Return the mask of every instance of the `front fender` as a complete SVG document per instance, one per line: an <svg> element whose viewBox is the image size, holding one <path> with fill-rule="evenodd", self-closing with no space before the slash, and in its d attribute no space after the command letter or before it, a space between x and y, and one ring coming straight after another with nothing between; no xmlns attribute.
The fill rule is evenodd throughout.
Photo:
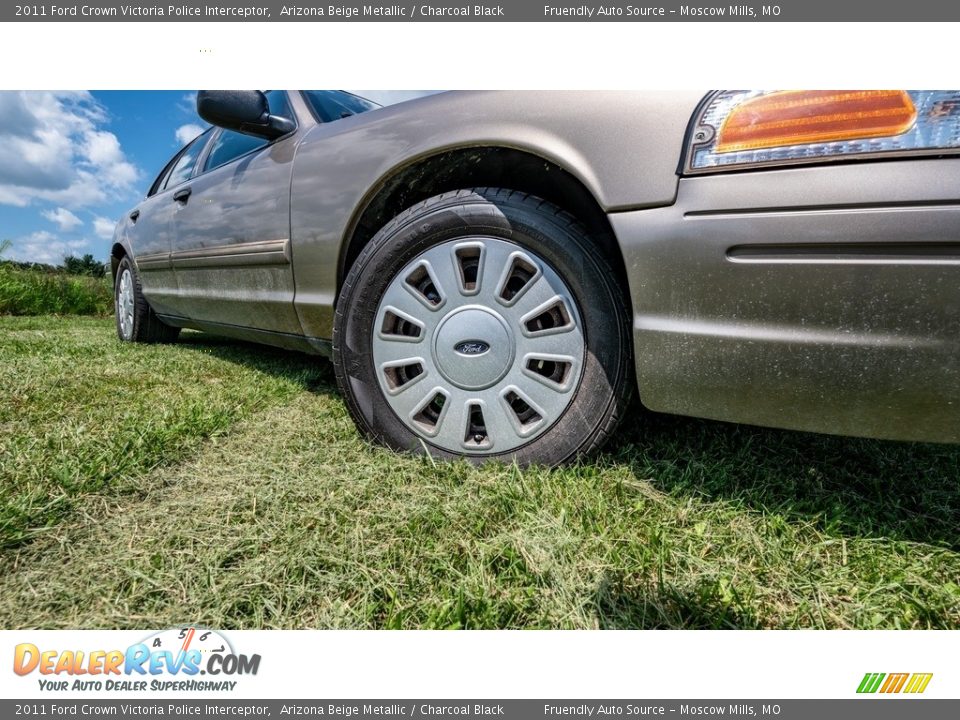
<svg viewBox="0 0 960 720"><path fill-rule="evenodd" d="M580 180L606 212L667 205L675 200L678 179L677 171L687 125L704 93L545 92L454 92L434 96L316 126L307 134L297 151L292 180L291 223L296 281L296 306L306 334L326 338L331 335L339 256L354 218L373 194L390 176L418 160L453 148L501 146L526 151L551 161Z"/></svg>

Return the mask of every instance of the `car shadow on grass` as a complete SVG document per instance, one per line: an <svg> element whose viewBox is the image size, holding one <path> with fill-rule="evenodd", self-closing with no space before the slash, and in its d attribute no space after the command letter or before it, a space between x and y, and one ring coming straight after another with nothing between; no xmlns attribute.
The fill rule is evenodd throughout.
<svg viewBox="0 0 960 720"><path fill-rule="evenodd" d="M213 355L221 359L242 365L255 370L294 381L310 392L337 395L338 391L332 364L327 358L246 341L194 331L184 331L176 346Z"/></svg>
<svg viewBox="0 0 960 720"><path fill-rule="evenodd" d="M868 440L771 429L637 411L637 417L615 437L603 455L611 462L628 466L636 478L650 482L657 489L672 496L696 496L706 500L732 502L766 514L778 514L788 520L812 521L819 530L834 535L879 538L925 543L960 551L960 446Z"/></svg>

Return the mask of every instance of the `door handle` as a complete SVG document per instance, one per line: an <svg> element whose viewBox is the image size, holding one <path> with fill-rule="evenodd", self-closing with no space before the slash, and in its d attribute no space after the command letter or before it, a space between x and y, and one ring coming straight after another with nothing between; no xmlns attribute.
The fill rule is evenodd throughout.
<svg viewBox="0 0 960 720"><path fill-rule="evenodd" d="M140 211L141 210L137 209L132 211L129 214L129 219L134 223L136 223L140 215Z"/></svg>
<svg viewBox="0 0 960 720"><path fill-rule="evenodd" d="M173 195L174 201L184 204L187 202L193 190L189 187L187 187L176 191Z"/></svg>

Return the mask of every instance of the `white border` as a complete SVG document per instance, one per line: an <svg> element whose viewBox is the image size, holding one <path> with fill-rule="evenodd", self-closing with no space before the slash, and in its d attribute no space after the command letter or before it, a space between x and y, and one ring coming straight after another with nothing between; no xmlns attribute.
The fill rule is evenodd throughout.
<svg viewBox="0 0 960 720"><path fill-rule="evenodd" d="M957 634L947 631L471 631L225 631L237 653L262 655L259 673L240 682L235 693L219 693L214 697L241 698L413 699L417 698L504 699L533 698L556 699L622 698L733 699L857 698L856 689L865 672L934 672L934 676L922 698L959 698L960 680L955 672ZM36 673L19 678L11 672L15 644L28 641L42 649L121 650L152 633L144 631L0 631L0 665L3 669L2 697L45 697L49 699L108 697L131 697L111 693L40 693ZM212 697L210 693L151 694L141 697ZM909 702L914 696L890 695L879 699Z"/></svg>
<svg viewBox="0 0 960 720"><path fill-rule="evenodd" d="M182 89L202 86L249 87L363 87L389 89L678 89L732 87L953 87L956 83L956 32L954 23L649 23L226 23L50 23L0 23L3 41L0 45L0 89Z"/></svg>

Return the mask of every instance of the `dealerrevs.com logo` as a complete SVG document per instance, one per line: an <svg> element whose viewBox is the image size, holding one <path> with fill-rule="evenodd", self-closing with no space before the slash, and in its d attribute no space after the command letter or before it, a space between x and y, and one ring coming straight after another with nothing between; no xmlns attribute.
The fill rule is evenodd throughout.
<svg viewBox="0 0 960 720"><path fill-rule="evenodd" d="M875 693L888 694L919 694L924 692L933 677L933 673L866 673L860 683L856 691L859 694L871 694Z"/></svg>
<svg viewBox="0 0 960 720"><path fill-rule="evenodd" d="M45 649L31 643L19 643L14 650L14 672L21 677L36 674L40 689L46 691L93 691L142 692L147 690L162 691L233 691L238 683L235 677L257 675L261 660L260 654L247 655L235 652L232 645L220 632L195 627L183 627L160 632L122 650L107 650Z"/></svg>

